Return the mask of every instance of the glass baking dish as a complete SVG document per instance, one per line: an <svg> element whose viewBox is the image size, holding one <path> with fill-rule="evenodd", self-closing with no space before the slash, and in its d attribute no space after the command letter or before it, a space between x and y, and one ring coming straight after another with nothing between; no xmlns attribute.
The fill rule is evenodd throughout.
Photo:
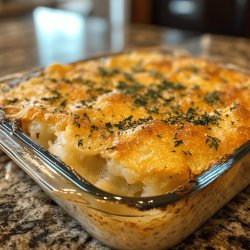
<svg viewBox="0 0 250 250"><path fill-rule="evenodd" d="M109 193L99 189L79 176L62 162L59 158L51 154L33 141L19 129L17 123L8 121L5 117L4 113L0 113L0 148L6 153L36 181L46 193L82 225L90 234L110 247L121 249L164 249L173 246L185 238L211 216L235 195L250 183L250 141L241 146L229 157L225 161L213 166L208 170L174 191L163 195L148 197L125 197ZM22 80L40 73L40 69L31 73L14 75L1 80L0 82L7 82L13 86Z"/></svg>

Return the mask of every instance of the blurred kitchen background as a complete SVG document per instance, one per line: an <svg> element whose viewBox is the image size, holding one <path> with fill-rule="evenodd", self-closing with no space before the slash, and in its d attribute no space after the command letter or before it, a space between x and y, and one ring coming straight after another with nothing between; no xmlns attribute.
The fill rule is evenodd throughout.
<svg viewBox="0 0 250 250"><path fill-rule="evenodd" d="M138 0L0 0L0 76L15 71L28 69L35 66L43 66L55 62L67 63L108 52L117 52L126 48L157 45L180 46L188 46L193 53L199 53L199 46L207 46L210 41L208 36L202 34L208 33L250 38L250 0L244 0ZM198 40L199 45L195 44L195 39L202 36L202 42ZM240 41L237 46L240 50Z"/></svg>

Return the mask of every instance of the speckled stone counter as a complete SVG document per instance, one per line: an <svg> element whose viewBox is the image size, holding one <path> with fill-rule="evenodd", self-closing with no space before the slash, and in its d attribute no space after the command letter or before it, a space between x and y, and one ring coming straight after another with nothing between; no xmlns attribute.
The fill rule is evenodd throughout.
<svg viewBox="0 0 250 250"><path fill-rule="evenodd" d="M26 249L110 249L93 238L74 220L69 216L46 195L33 181L33 180L4 155L0 159L0 249L15 249L19 250ZM250 54L250 40L207 35L201 36L195 34L168 29L144 26L131 26L121 30L120 38L114 38L113 44L107 36L103 36L102 47L98 49L90 45L92 41L88 41L88 53L81 57L87 57L103 51L114 51L127 47L136 47L167 44L174 47L178 46L189 49L192 53L213 56L222 56L226 62L236 63L249 68ZM190 236L177 246L173 250L188 249L224 250L231 249L250 249L250 186L240 193ZM9 73L26 69L37 66L41 66L32 18L28 17L17 19L6 20L0 22L1 33L6 35L0 37L0 76ZM108 36L112 38L111 30ZM114 44L115 40L120 42ZM53 58L58 61L60 58Z"/></svg>

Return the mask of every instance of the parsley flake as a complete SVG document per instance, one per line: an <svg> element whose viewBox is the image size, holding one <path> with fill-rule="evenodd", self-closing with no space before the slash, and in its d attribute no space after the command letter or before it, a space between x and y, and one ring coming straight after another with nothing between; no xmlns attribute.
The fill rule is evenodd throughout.
<svg viewBox="0 0 250 250"><path fill-rule="evenodd" d="M218 138L207 135L206 142L205 140L206 144L210 147L208 148L215 148L216 152L218 150L219 142L221 142Z"/></svg>

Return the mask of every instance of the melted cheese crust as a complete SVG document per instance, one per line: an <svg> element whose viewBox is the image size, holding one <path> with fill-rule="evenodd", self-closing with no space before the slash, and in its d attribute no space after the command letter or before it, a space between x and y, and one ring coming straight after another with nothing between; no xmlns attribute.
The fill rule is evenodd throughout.
<svg viewBox="0 0 250 250"><path fill-rule="evenodd" d="M250 75L223 68L204 59L184 56L174 58L155 51L136 51L132 53L113 56L109 58L82 62L72 65L51 65L44 70L41 75L22 82L14 88L0 85L0 105L10 119L19 119L24 132L61 159L78 173L97 186L107 191L124 195L137 196L157 195L170 191L189 180L192 176L200 174L227 155L231 153L250 138Z"/></svg>

